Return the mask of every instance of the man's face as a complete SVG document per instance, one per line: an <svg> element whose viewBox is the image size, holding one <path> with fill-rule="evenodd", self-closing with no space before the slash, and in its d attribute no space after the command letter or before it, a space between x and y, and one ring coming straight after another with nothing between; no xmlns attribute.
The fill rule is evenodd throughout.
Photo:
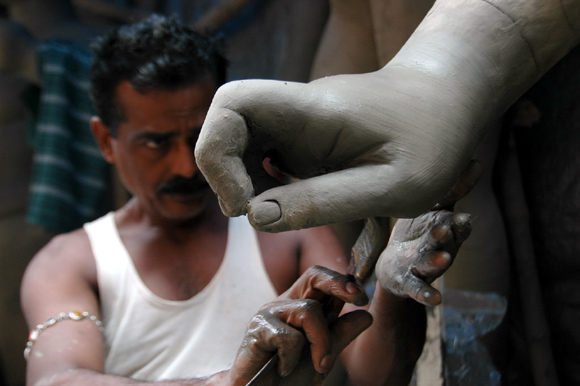
<svg viewBox="0 0 580 386"><path fill-rule="evenodd" d="M212 81L192 85L173 91L158 90L140 94L126 81L119 84L117 88L117 95L126 119L118 126L117 137L112 139L111 146L118 172L127 189L137 198L142 206L156 221L186 221L196 217L206 208L208 201L214 197L197 166L194 157L195 144L216 89Z"/></svg>

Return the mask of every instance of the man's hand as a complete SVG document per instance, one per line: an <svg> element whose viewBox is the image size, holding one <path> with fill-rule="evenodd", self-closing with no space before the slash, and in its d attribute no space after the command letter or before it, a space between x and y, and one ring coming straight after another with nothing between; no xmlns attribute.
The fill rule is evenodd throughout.
<svg viewBox="0 0 580 386"><path fill-rule="evenodd" d="M365 311L356 311L344 315L329 324L329 316L325 305L332 303L330 299L338 299L343 302L365 305L368 301L365 292L346 276L321 267L312 267L305 272L292 287L273 302L262 307L249 323L244 340L232 368L229 373L233 385L244 385L276 354L278 358L277 371L271 371L259 384L303 384L316 385L322 382L326 373L331 370L340 352L354 339L372 323L372 317Z"/></svg>
<svg viewBox="0 0 580 386"><path fill-rule="evenodd" d="M450 267L459 248L469 235L471 231L470 217L466 214L458 214L446 211L432 211L413 219L401 219L397 221L387 247L378 260L375 270L378 281L382 287L396 295L404 297L410 297L425 305L433 306L441 303L441 294L434 288L430 284Z"/></svg>

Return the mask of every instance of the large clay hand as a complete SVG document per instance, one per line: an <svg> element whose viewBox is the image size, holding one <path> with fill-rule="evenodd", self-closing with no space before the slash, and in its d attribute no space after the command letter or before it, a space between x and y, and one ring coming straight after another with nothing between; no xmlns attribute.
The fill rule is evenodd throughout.
<svg viewBox="0 0 580 386"><path fill-rule="evenodd" d="M196 155L200 168L219 197L224 213L233 217L247 212L255 228L267 231L278 231L379 216L390 217L414 217L426 211L448 191L467 163L483 134L486 123L500 115L547 70L580 41L580 6L577 0L548 1L540 0L472 0L468 1L438 0L395 57L382 69L373 73L328 77L306 84L266 81L246 81L230 83L220 89L214 99L197 145ZM268 190L274 184L260 166L265 156L271 157L280 169L304 180L297 183Z"/></svg>
<svg viewBox="0 0 580 386"><path fill-rule="evenodd" d="M386 249L382 253L377 263L375 270L378 281L383 288L399 296L410 297L423 304L433 306L441 303L441 294L434 288L430 284L450 267L457 252L463 241L467 239L471 231L470 217L466 214L458 214L444 210L428 212L414 219L401 219L397 221Z"/></svg>
<svg viewBox="0 0 580 386"><path fill-rule="evenodd" d="M219 89L210 108L196 147L196 161L219 199L225 215L236 216L246 213L257 230L280 231L379 216L410 217L425 212L444 196L467 165L478 136L470 130L467 114L461 114L458 106L448 107L456 101L447 95L433 78L401 67L368 74L329 77L306 84L259 80L250 80L228 83ZM277 168L302 180L282 187L263 170L262 163L263 157L269 157Z"/></svg>
<svg viewBox="0 0 580 386"><path fill-rule="evenodd" d="M304 273L298 281L275 301L266 305L253 317L248 326L245 338L230 372L231 384L244 386L273 356L277 354L277 368L268 368L256 384L264 385L285 384L293 385L298 384L318 385L322 382L325 374L331 369L340 352L357 336L371 324L373 318L365 310L348 313L329 323L326 305L330 299L339 299L344 302L365 305L368 300L364 292L346 276L321 267L312 267Z"/></svg>

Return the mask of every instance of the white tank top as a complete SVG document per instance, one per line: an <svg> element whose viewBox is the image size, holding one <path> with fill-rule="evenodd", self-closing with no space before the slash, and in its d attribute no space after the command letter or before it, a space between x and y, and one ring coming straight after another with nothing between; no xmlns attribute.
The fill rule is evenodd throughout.
<svg viewBox="0 0 580 386"><path fill-rule="evenodd" d="M250 319L262 305L273 300L277 295L264 266L256 234L246 217L230 218L228 228L227 248L221 266L211 281L200 293L185 301L172 301L163 299L151 292L143 283L118 233L113 212L84 226L89 237L97 266L98 282L106 348L105 373L152 381L175 379L202 378L231 367Z"/></svg>

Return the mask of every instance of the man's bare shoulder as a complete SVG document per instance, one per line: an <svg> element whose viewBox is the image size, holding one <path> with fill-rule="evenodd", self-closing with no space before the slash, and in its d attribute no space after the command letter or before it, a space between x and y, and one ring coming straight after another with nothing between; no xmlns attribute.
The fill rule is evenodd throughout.
<svg viewBox="0 0 580 386"><path fill-rule="evenodd" d="M82 276L92 284L96 282L96 268L89 239L84 229L81 228L74 231L56 236L34 256L27 269L26 275L43 276L73 274Z"/></svg>
<svg viewBox="0 0 580 386"><path fill-rule="evenodd" d="M39 251L29 264L23 277L21 289L21 306L29 327L30 328L60 313L75 310L85 311L98 316L98 292L96 266L88 237L83 229L79 229L72 232L54 237L44 248Z"/></svg>

